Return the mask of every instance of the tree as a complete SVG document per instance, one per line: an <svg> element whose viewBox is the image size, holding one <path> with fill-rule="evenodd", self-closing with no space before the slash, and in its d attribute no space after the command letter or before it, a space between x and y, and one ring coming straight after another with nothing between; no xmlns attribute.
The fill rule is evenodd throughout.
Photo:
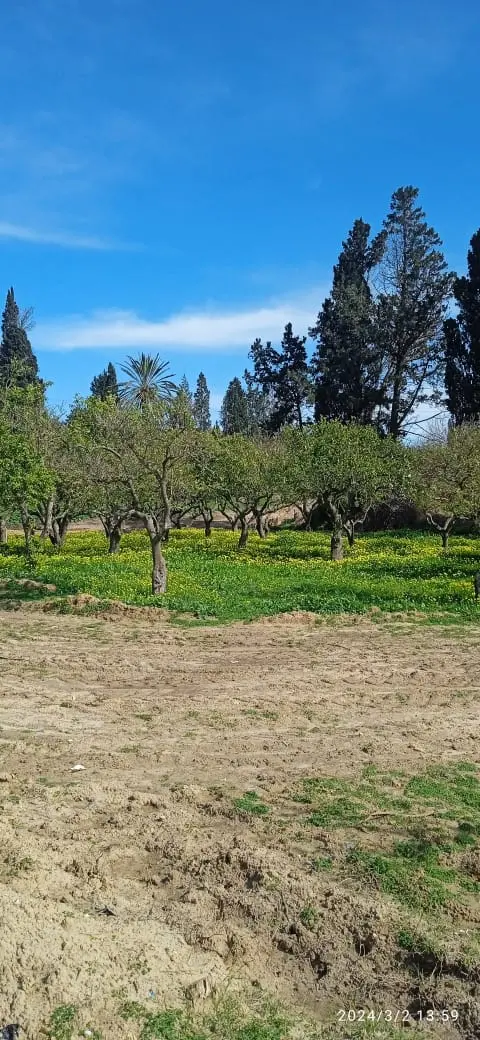
<svg viewBox="0 0 480 1040"><path fill-rule="evenodd" d="M38 364L27 335L27 330L30 320L27 311L20 315L13 288L8 289L1 325L2 338L0 346L0 386L10 386L25 387L39 382L38 377Z"/></svg>
<svg viewBox="0 0 480 1040"><path fill-rule="evenodd" d="M245 369L243 377L246 389L247 420L247 427L249 435L254 436L260 436L270 429L270 420L274 405L274 399L271 391L267 392L260 388L256 382L253 374Z"/></svg>
<svg viewBox="0 0 480 1040"><path fill-rule="evenodd" d="M197 381L193 402L193 413L197 428L202 431L205 432L211 429L210 403L210 393L204 373L200 371Z"/></svg>
<svg viewBox="0 0 480 1040"><path fill-rule="evenodd" d="M135 404L118 405L110 398L104 403L92 399L84 406L83 416L78 409L76 419L79 432L79 443L90 456L99 474L103 477L101 459L108 459L109 482L118 497L118 490L122 488L123 510L119 515L122 521L132 519L141 520L149 538L152 556L152 594L156 596L167 591L167 566L162 550L162 543L172 524L172 508L175 498L175 487L185 484L181 471L187 469L194 452L193 433L189 431L174 429L170 421L168 402L153 402L142 410Z"/></svg>
<svg viewBox="0 0 480 1040"><path fill-rule="evenodd" d="M312 369L315 379L315 419L327 418L371 424L380 406L384 403L385 393L380 384L382 372L382 353L374 341L374 324L375 306L370 282L372 273L381 259L385 246L385 234L380 234L370 243L370 225L358 218L350 231L333 272L333 286L330 295L324 302L316 323L309 331L309 335L316 340L316 350L312 359Z"/></svg>
<svg viewBox="0 0 480 1040"><path fill-rule="evenodd" d="M171 406L169 412L171 425L176 428L186 429L195 427L193 412L193 406L192 397L186 376L183 376L175 395L171 400Z"/></svg>
<svg viewBox="0 0 480 1040"><path fill-rule="evenodd" d="M444 369L443 329L448 299L451 293L452 279L440 248L442 243L436 231L427 224L423 210L416 204L419 192L414 186L397 189L392 198L390 211L383 224L386 246L379 272L379 290L376 315L376 344L383 358L383 369L380 387L388 402L382 408L381 417L385 430L396 439L405 434L411 414L417 406L428 401L439 402L438 385Z"/></svg>
<svg viewBox="0 0 480 1040"><path fill-rule="evenodd" d="M92 380L90 391L92 395L104 401L109 395L118 400L118 382L115 368L113 364L109 361L107 368Z"/></svg>
<svg viewBox="0 0 480 1040"><path fill-rule="evenodd" d="M0 417L0 510L3 516L16 512L20 514L25 540L26 552L30 557L31 547L31 538L34 526L32 518L40 500L49 494L52 486L52 477L44 465L41 458L34 450L28 437L11 431L4 417Z"/></svg>
<svg viewBox="0 0 480 1040"><path fill-rule="evenodd" d="M246 395L239 378L235 377L228 385L221 408L221 424L223 433L228 435L237 434L247 435L249 431L249 419Z"/></svg>
<svg viewBox="0 0 480 1040"><path fill-rule="evenodd" d="M158 354L154 357L143 352L136 358L129 357L127 365L121 366L121 371L128 376L127 380L119 384L119 399L144 410L154 405L158 402L171 399L177 391L177 387L171 379L171 374L168 370L168 362L162 362Z"/></svg>
<svg viewBox="0 0 480 1040"><path fill-rule="evenodd" d="M216 439L214 453L210 467L210 485L217 501L232 511L241 529L238 546L241 550L247 543L248 533L250 524L255 522L258 534L262 537L266 535L265 521L266 515L281 501L285 475L283 446L280 440L255 440L239 434L235 434Z"/></svg>
<svg viewBox="0 0 480 1040"><path fill-rule="evenodd" d="M454 279L453 293L458 309L456 317L447 319L444 326L445 344L445 384L447 395L447 406L455 425L480 420L480 228L472 237L467 259L468 275Z"/></svg>
<svg viewBox="0 0 480 1040"><path fill-rule="evenodd" d="M342 531L349 528L349 521L364 517L373 505L386 500L406 484L406 457L402 446L394 443L391 438L382 438L373 427L323 420L319 423L300 431L291 428L284 431L283 438L288 461L288 483L290 491L290 501L313 500L325 510L332 526L331 558L339 561L343 556Z"/></svg>
<svg viewBox="0 0 480 1040"><path fill-rule="evenodd" d="M285 328L279 351L275 350L270 341L264 345L258 337L252 345L249 355L254 364L253 379L265 396L272 395L272 406L267 422L267 427L270 432L276 432L286 425L296 424L301 428L303 424L303 414L305 406L310 401L311 391L311 383L305 343L306 336L300 337L293 334L292 323L288 323Z"/></svg>
<svg viewBox="0 0 480 1040"><path fill-rule="evenodd" d="M449 430L446 438L433 436L413 452L415 483L415 500L417 505L424 510L429 524L441 534L443 550L447 551L450 535L459 519L471 519L477 523L480 518L480 427L473 425L465 424Z"/></svg>

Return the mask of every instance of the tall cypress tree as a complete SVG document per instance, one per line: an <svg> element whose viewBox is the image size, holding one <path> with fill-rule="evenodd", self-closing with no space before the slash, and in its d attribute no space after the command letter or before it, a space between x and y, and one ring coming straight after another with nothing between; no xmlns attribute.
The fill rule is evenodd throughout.
<svg viewBox="0 0 480 1040"><path fill-rule="evenodd" d="M271 409L268 419L268 427L271 432L277 431L286 425L296 424L302 428L304 419L304 408L310 397L310 373L305 345L307 336L300 337L293 334L292 322L286 324L279 351L273 348L270 341L264 345L260 339L256 339L251 348L249 355L254 364L253 379L265 396L271 395Z"/></svg>
<svg viewBox="0 0 480 1040"><path fill-rule="evenodd" d="M92 380L90 390L92 395L104 401L110 396L118 400L118 382L115 368L113 364L109 361L107 368Z"/></svg>
<svg viewBox="0 0 480 1040"><path fill-rule="evenodd" d="M371 275L381 259L385 243L385 235L381 234L370 243L370 225L358 218L348 235L333 271L333 286L330 295L324 302L316 323L309 331L309 335L316 340L317 345L312 360L312 369L315 380L315 419L327 418L369 424L373 422L375 414L383 400L383 393L380 387L383 355L374 341L374 325L375 307L370 282Z"/></svg>
<svg viewBox="0 0 480 1040"><path fill-rule="evenodd" d="M5 386L10 385L22 388L39 383L38 372L38 364L26 331L25 324L21 318L18 306L15 299L13 287L8 290L1 325L2 338L0 346L0 385Z"/></svg>
<svg viewBox="0 0 480 1040"><path fill-rule="evenodd" d="M443 328L452 287L452 279L440 248L442 244L438 234L426 221L424 211L417 205L418 189L409 186L398 189L392 196L390 211L383 224L386 246L379 273L379 291L376 320L376 341L383 358L382 386L388 400L383 414L384 429L396 439L404 434L414 411L420 403L439 402L439 387L444 365L444 345Z"/></svg>
<svg viewBox="0 0 480 1040"><path fill-rule="evenodd" d="M210 403L210 393L204 372L200 372L198 377L195 391L193 397L193 413L197 428L203 431L207 431L211 429Z"/></svg>
<svg viewBox="0 0 480 1040"><path fill-rule="evenodd" d="M235 377L229 384L224 396L220 414L222 430L224 434L249 434L249 420L247 400L246 394L239 378Z"/></svg>
<svg viewBox="0 0 480 1040"><path fill-rule="evenodd" d="M455 318L449 318L444 324L445 348L445 385L447 397L447 406L455 426L465 422L480 422L480 228L472 237L467 259L468 274L454 280L453 294L457 304L458 311Z"/></svg>

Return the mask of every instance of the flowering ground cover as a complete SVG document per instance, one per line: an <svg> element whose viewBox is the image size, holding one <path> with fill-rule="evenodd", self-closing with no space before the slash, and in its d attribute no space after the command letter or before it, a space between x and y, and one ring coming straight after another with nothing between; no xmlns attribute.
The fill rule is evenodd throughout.
<svg viewBox="0 0 480 1040"><path fill-rule="evenodd" d="M438 537L412 533L378 533L360 536L353 548L346 547L343 563L329 561L329 534L282 531L263 540L252 534L244 551L237 551L237 534L217 529L208 540L200 530L186 529L173 531L165 551L169 572L167 596L154 598L150 593L150 549L143 531L124 535L119 553L109 555L102 533L80 532L69 534L60 553L36 539L33 564L27 568L20 536L12 536L8 548L0 556L0 578L30 577L42 582L55 584L59 595L88 594L102 600L118 600L128 604L163 606L174 612L194 614L200 620L232 621L295 611L308 611L328 615L373 612L418 612L433 619L446 613L459 619L476 617L472 578L480 566L480 539L453 537L449 551L444 554Z"/></svg>

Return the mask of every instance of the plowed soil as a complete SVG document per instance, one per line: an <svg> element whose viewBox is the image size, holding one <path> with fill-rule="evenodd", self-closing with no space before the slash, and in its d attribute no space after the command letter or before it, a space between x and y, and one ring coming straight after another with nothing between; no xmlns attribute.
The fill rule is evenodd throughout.
<svg viewBox="0 0 480 1040"><path fill-rule="evenodd" d="M418 774L434 762L479 761L480 631L358 621L323 624L311 616L294 616L220 628L178 628L150 617L99 619L22 610L1 613L0 672L0 1023L21 1022L26 1040L37 1040L53 1008L75 1003L84 1023L92 1023L105 1039L137 1036L135 1026L117 1017L121 999L172 1006L188 998L195 1004L226 988L260 988L323 1023L343 1008L406 1008L418 1000L419 980L399 961L394 939L397 905L347 875L339 879L311 869L312 857L335 849L343 834L316 829L307 835L284 813L279 825L234 801L252 790L272 808L305 777L357 777L367 764ZM433 1035L465 1038L480 1035L480 972L434 976L437 1000L460 1008L459 1025L433 1026ZM480 908L472 903L468 912L452 917L452 929L479 930ZM305 907L316 907L316 927L309 926Z"/></svg>

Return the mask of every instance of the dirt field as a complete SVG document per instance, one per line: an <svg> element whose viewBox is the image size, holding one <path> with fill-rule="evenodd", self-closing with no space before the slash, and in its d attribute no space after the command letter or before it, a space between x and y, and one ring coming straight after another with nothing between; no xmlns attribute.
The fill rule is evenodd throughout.
<svg viewBox="0 0 480 1040"><path fill-rule="evenodd" d="M321 625L314 617L290 617L221 628L177 628L149 618L103 619L54 615L26 609L0 614L0 916L0 1023L21 1022L27 1040L37 1040L52 1010L65 1003L78 1005L81 1022L95 1027L105 1039L138 1036L135 1025L117 1017L121 999L172 1006L187 997L195 1004L223 988L265 990L322 1021L343 1008L411 1007L418 995L418 980L399 963L392 940L397 906L348 875L339 880L310 869L312 858L342 842L342 832L300 831L288 805L280 825L234 806L248 790L280 808L301 777L356 777L367 764L419 774L431 762L479 761L480 631L364 621ZM443 977L450 1006L461 1006L461 1027L437 1026L433 1035L466 1038L480 1035L480 975L477 968L469 977ZM452 918L452 930L480 928L480 909L473 899L469 909ZM316 928L302 925L302 908L317 907Z"/></svg>

